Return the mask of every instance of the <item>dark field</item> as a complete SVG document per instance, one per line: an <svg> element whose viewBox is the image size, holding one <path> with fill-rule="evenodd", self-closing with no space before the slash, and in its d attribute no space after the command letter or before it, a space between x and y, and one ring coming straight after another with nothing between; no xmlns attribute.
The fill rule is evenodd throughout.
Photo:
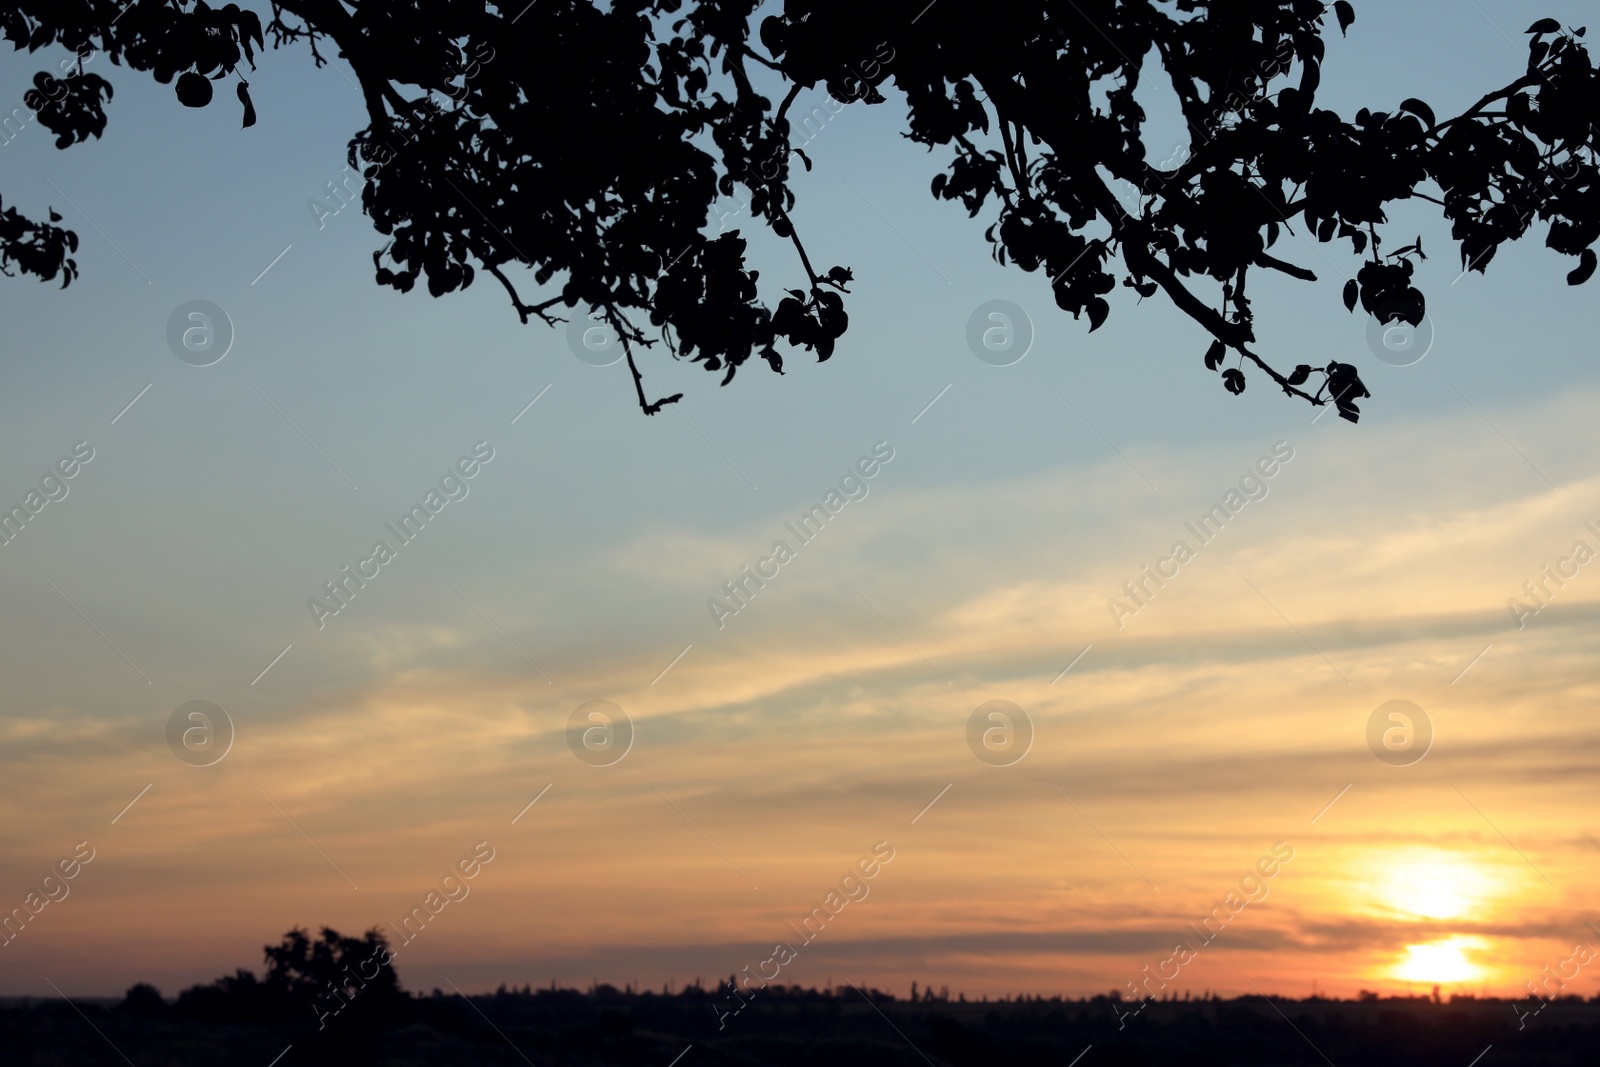
<svg viewBox="0 0 1600 1067"><path fill-rule="evenodd" d="M626 992L602 985L586 993L569 990L514 991L463 998L452 993L412 996L395 991L361 1011L359 994L319 1032L315 1014L284 1015L255 991L159 1002L147 995L122 1001L12 1001L0 1010L0 1062L10 1065L252 1065L358 1064L389 1065L602 1064L695 1067L699 1065L956 1065L1223 1065L1227 1064L1446 1065L1450 1067L1594 1063L1600 1003L1571 998L1552 1003L1520 1029L1512 1001L1404 998L1351 1001L1247 998L1154 1002L1119 1031L1117 1003L1108 999L977 1002L897 998L873 990L871 1000L850 986L834 992L769 987L718 1029L718 1006L727 1011L728 995L695 987L670 995Z"/></svg>

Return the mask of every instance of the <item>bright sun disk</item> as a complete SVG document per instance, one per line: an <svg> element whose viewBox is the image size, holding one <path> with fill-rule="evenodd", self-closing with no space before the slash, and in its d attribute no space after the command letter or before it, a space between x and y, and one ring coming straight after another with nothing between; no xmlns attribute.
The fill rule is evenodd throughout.
<svg viewBox="0 0 1600 1067"><path fill-rule="evenodd" d="M1479 947L1479 939L1467 937L1452 937L1443 940L1406 946L1406 958L1393 969L1393 975L1403 980L1430 983L1453 983L1475 980L1482 975L1481 969L1466 958L1466 950Z"/></svg>
<svg viewBox="0 0 1600 1067"><path fill-rule="evenodd" d="M1413 917L1442 920L1461 918L1492 893L1493 885L1483 872L1453 855L1421 857L1407 860L1390 867L1378 889L1378 897L1388 907Z"/></svg>

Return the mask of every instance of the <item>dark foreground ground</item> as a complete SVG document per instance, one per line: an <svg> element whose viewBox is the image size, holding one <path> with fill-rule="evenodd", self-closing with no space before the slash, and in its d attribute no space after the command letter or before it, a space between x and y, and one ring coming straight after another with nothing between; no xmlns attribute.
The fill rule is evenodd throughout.
<svg viewBox="0 0 1600 1067"><path fill-rule="evenodd" d="M0 1008L0 1064L136 1067L364 1065L618 1065L700 1067L707 1065L820 1065L824 1067L988 1067L992 1065L1283 1065L1495 1067L1600 1063L1600 1003L1569 997L1517 1023L1528 1001L1395 999L1349 1001L1246 998L1153 1003L1119 1030L1115 1003L1106 999L975 1002L894 999L888 995L767 989L719 1028L717 1009L728 1000L695 987L674 995L625 993L603 986L593 991L508 992L464 998L452 994L394 998L383 1016L344 1011L319 1032L315 1017L227 1022L228 1005L187 1003L180 1009L146 996L125 1001L14 1001Z"/></svg>

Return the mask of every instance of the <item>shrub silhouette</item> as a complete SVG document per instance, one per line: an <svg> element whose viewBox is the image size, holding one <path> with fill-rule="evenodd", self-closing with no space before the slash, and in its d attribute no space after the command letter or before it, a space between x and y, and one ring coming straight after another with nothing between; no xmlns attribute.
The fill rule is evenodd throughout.
<svg viewBox="0 0 1600 1067"><path fill-rule="evenodd" d="M124 1014L139 1018L163 1018L169 1014L169 1007L156 988L148 983L137 983L126 991L124 999L117 1009Z"/></svg>

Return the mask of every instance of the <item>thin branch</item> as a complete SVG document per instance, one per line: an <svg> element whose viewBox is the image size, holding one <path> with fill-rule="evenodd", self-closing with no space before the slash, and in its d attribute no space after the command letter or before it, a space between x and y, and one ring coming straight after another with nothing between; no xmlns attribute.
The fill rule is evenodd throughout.
<svg viewBox="0 0 1600 1067"><path fill-rule="evenodd" d="M533 306L523 304L512 283L495 264L487 264L486 269L498 279L508 292L515 309L518 313L523 324L527 324L531 316L537 316L548 325L563 323L567 320L545 314L546 309L562 302L562 298L558 296Z"/></svg>
<svg viewBox="0 0 1600 1067"><path fill-rule="evenodd" d="M353 17L338 0L275 0L276 5L301 18L307 26L316 26L340 48L360 84L369 115L375 125L389 128L391 121L384 103L388 103L399 113L407 109L407 102L386 78L376 77L368 72L365 60L372 52L372 46Z"/></svg>
<svg viewBox="0 0 1600 1067"><path fill-rule="evenodd" d="M1290 384L1287 378L1245 346L1255 339L1249 321L1229 322L1221 313L1205 304L1182 283L1173 267L1157 255L1152 244L1152 228L1146 220L1126 214L1093 166L1078 166L1072 176L1083 184L1097 213L1109 225L1128 269L1137 277L1151 278L1163 289L1176 306L1216 338L1267 373L1287 394L1298 396L1319 407L1328 403ZM1072 130L1061 125L1054 115L1030 107L1013 82L1003 78L979 79L995 105L1034 120L1030 128L1038 132L1042 127L1045 141L1056 148L1059 161L1072 158L1068 153ZM1116 171L1106 159L1099 161L1115 175Z"/></svg>
<svg viewBox="0 0 1600 1067"><path fill-rule="evenodd" d="M1014 184L1017 188L1019 196L1025 200L1029 199L1024 178L1010 131L1011 122L995 103L998 125L1005 150L1007 166L1012 174Z"/></svg>
<svg viewBox="0 0 1600 1067"><path fill-rule="evenodd" d="M1315 273L1307 269L1279 259L1263 251L1257 253L1254 262L1258 265L1276 270L1303 281L1314 282L1318 280Z"/></svg>
<svg viewBox="0 0 1600 1067"><path fill-rule="evenodd" d="M781 103L772 121L774 131L778 132L778 122L785 120L787 111L802 90L803 86L797 83L790 88L790 90Z"/></svg>
<svg viewBox="0 0 1600 1067"><path fill-rule="evenodd" d="M774 199L773 209L778 213L775 219L780 218L787 222L790 230L790 238L796 249L809 279L813 290L823 283L814 270L798 234L798 230L785 210Z"/></svg>
<svg viewBox="0 0 1600 1067"><path fill-rule="evenodd" d="M747 45L741 46L740 50L746 55L763 65L774 71L783 73L783 68L776 62L767 58Z"/></svg>
<svg viewBox="0 0 1600 1067"><path fill-rule="evenodd" d="M1243 345L1239 344L1230 346L1250 360L1258 367L1269 375L1283 390L1287 394L1300 397L1317 406L1325 406L1329 401L1320 398L1320 388L1318 396L1313 396L1290 384L1288 379Z"/></svg>
<svg viewBox="0 0 1600 1067"><path fill-rule="evenodd" d="M1216 338L1231 346L1254 340L1247 326L1228 322L1214 309L1208 306L1186 288L1172 269L1151 250L1141 234L1129 232L1133 227L1125 227L1118 235L1121 240L1123 257L1129 268L1136 276L1149 277L1162 287L1177 307L1205 328ZM1102 217L1115 218L1102 208Z"/></svg>
<svg viewBox="0 0 1600 1067"><path fill-rule="evenodd" d="M630 334L635 338L639 336L630 324L617 311L614 305L607 303L604 307L607 320L615 331L623 345L628 365L633 377L641 410L648 416L656 414L666 405L680 401L684 397L682 393L662 398L652 403L647 401L643 388L643 379L633 356Z"/></svg>
<svg viewBox="0 0 1600 1067"><path fill-rule="evenodd" d="M1434 135L1454 124L1482 116L1483 109L1497 100L1507 98L1522 89L1538 85L1545 80L1542 73L1530 73L1501 89L1486 95L1460 115L1434 125L1429 132Z"/></svg>

